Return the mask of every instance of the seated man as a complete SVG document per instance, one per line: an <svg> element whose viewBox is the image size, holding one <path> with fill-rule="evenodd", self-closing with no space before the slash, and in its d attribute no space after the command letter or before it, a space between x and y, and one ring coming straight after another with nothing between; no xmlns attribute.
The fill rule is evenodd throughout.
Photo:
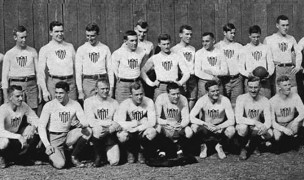
<svg viewBox="0 0 304 180"><path fill-rule="evenodd" d="M177 144L177 150L176 155L179 157L183 156L183 151L182 149L186 140L192 137L193 132L189 126L188 126L190 121L189 116L189 108L187 100L184 96L180 94L180 87L177 83L169 82L167 88L167 93L160 94L157 98L155 104L156 109L157 127L157 131L172 141Z"/></svg>
<svg viewBox="0 0 304 180"><path fill-rule="evenodd" d="M69 98L68 94L69 92L69 85L67 82L59 81L55 86L55 97L56 98L45 104L41 113L39 129L38 129L41 140L46 148L46 152L53 166L58 169L62 169L65 165L66 159L64 152L65 146L69 146L76 145L72 153L71 160L73 164L77 167L84 167L84 165L79 161L77 157L80 153L82 149L86 146L87 140L91 137L92 130L86 127L88 124L85 117L84 112L78 102ZM71 127L75 127L75 128L71 130Z"/></svg>
<svg viewBox="0 0 304 180"><path fill-rule="evenodd" d="M110 89L110 85L108 79L101 79L96 81L96 86L97 94L89 98L84 101L84 108L85 114L93 131L93 135L91 139L94 145L95 157L94 167L101 167L104 163L104 155L102 152L106 151L107 160L109 161L110 165L118 165L120 158L120 153L115 132L120 129L120 125L113 120L114 114L117 110L120 104L116 100L112 99L109 95Z"/></svg>
<svg viewBox="0 0 304 180"><path fill-rule="evenodd" d="M121 103L117 112L115 116L115 121L119 123L123 129L123 131L116 133L119 140L125 147L128 153L128 163L134 163L138 160L140 163L144 163L145 159L144 158L145 152L151 148L151 142L156 136L156 130L152 127L154 127L156 123L155 114L155 109L154 104L152 100L144 96L144 91L142 86L139 82L135 82L130 85L131 97L127 99Z"/></svg>
<svg viewBox="0 0 304 180"><path fill-rule="evenodd" d="M285 75L283 75L277 78L277 83L278 91L276 95L270 99L271 108L272 110L272 119L273 133L275 141L280 141L282 135L293 137L297 137L298 130L301 125L304 118L304 106L301 99L297 93L291 92L291 85L289 77ZM296 116L296 112L299 114ZM281 149L277 147L277 150Z"/></svg>
<svg viewBox="0 0 304 180"><path fill-rule="evenodd" d="M1 105L0 110L0 168L6 168L8 163L7 161L9 157L23 154L29 156L24 153L31 148L35 147L33 143L36 138L35 135L36 129L38 125L38 118L34 111L23 101L23 92L21 86L12 85L8 89L8 103ZM22 126L24 124L22 121L24 116L28 117L27 118L28 125Z"/></svg>
<svg viewBox="0 0 304 180"><path fill-rule="evenodd" d="M200 98L196 103L190 114L190 120L192 124L191 128L195 132L193 133L198 133L200 142L211 136L215 138L218 143L216 144L215 148L217 152L220 159L227 158L222 148L222 142L226 135L230 140L234 136L235 132L234 124L235 124L234 114L231 103L227 97L220 95L219 90L219 86L217 82L213 80L206 82L205 87L207 94ZM201 148L200 158L207 158L207 147L204 140ZM203 112L203 117L204 118L200 119L196 117L201 113L199 112Z"/></svg>
<svg viewBox="0 0 304 180"><path fill-rule="evenodd" d="M236 128L237 132L240 137L240 145L242 149L240 156L240 160L246 160L248 157L248 153L247 153L249 149L253 149L255 154L260 155L258 148L257 148L262 139L269 139L272 137L271 122L270 104L267 98L259 94L260 88L261 87L260 82L260 78L252 76L248 78L247 87L248 93L241 95L237 98L236 105L235 116L236 114L236 124L237 122ZM247 141L250 140L248 147L245 145L249 142Z"/></svg>

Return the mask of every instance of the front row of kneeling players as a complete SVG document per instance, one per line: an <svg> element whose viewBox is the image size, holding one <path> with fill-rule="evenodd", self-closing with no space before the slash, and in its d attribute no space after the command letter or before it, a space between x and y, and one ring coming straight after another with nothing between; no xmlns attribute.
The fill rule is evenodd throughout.
<svg viewBox="0 0 304 180"><path fill-rule="evenodd" d="M69 87L67 83L63 82L56 83L55 98L44 106L40 119L35 114L22 100L22 89L18 86L10 86L9 91L9 102L0 107L0 152L0 161L1 167L6 167L13 152L28 158L33 155L33 150L37 143L37 134L35 134L37 127L41 140L45 147L45 151L54 167L63 168L66 163L64 147L72 147L71 162L78 167L84 167L83 163L79 161L79 155L89 142L92 142L95 154L94 166L99 167L108 162L112 165L117 165L120 161L121 150L128 152L126 157L129 163L144 162L144 156L158 152L159 155L171 157L183 155L183 147L192 138L197 143L201 144L200 158L207 158L207 142L211 140L217 143L215 148L220 159L227 157L222 148L223 143L229 146L236 132L239 143L241 147L240 159L248 159L249 149L258 150L256 148L261 141L267 141L267 145L271 145L271 138L274 137L273 146L278 146L278 142L283 134L290 136L296 136L304 118L304 106L298 94L292 93L288 76L282 76L276 80L279 88L278 93L269 100L259 94L260 84L260 79L256 77L250 77L247 83L248 93L239 96L236 103L235 116L229 99L219 93L220 85L215 81L208 81L205 86L207 94L199 99L189 114L187 99L180 94L179 85L170 82L167 87L167 92L159 95L154 105L152 100L144 96L142 85L138 82L133 83L130 88L132 97L126 100L119 105L117 101L109 97L109 84L107 80L99 80L96 84L97 94L84 101L84 112L79 103L68 97ZM177 145L176 151L170 155L169 142ZM22 128L22 119L26 115L28 124Z"/></svg>

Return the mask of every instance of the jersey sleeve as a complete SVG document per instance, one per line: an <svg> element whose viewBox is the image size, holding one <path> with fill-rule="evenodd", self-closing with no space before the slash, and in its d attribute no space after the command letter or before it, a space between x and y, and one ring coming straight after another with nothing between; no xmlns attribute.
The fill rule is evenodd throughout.
<svg viewBox="0 0 304 180"><path fill-rule="evenodd" d="M82 47L79 47L76 53L75 62L75 68L76 82L77 88L79 92L82 92L83 90L82 84L82 80L83 66L82 67L83 63L83 58L82 51Z"/></svg>
<svg viewBox="0 0 304 180"><path fill-rule="evenodd" d="M182 103L181 116L181 125L182 127L186 127L188 125L190 121L189 108L187 100L184 96L182 99Z"/></svg>
<svg viewBox="0 0 304 180"><path fill-rule="evenodd" d="M7 89L8 87L9 70L10 66L10 60L9 53L6 53L4 56L2 70L2 87L3 89Z"/></svg>
<svg viewBox="0 0 304 180"><path fill-rule="evenodd" d="M25 103L23 105L25 108L25 114L27 117L27 122L33 126L38 127L39 125L39 119L35 112Z"/></svg>
<svg viewBox="0 0 304 180"><path fill-rule="evenodd" d="M47 92L46 82L46 78L45 71L47 60L47 55L46 57L47 51L45 46L41 48L39 52L38 70L38 77L39 77L38 81L44 94Z"/></svg>

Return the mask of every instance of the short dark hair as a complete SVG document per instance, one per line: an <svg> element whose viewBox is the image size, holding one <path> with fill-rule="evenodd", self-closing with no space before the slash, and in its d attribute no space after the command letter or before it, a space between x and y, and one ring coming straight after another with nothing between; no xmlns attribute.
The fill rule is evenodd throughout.
<svg viewBox="0 0 304 180"><path fill-rule="evenodd" d="M137 82L133 82L130 86L130 91L132 95L132 90L135 89L133 90L138 90L142 88L142 87L141 83Z"/></svg>
<svg viewBox="0 0 304 180"><path fill-rule="evenodd" d="M182 25L181 27L180 25L179 32L179 33L183 33L184 28L185 29L188 30L192 30L192 27L188 25Z"/></svg>
<svg viewBox="0 0 304 180"><path fill-rule="evenodd" d="M17 27L13 29L13 35L16 36L17 34L17 32L22 32L20 33L27 31L27 29L22 25L18 26Z"/></svg>
<svg viewBox="0 0 304 180"><path fill-rule="evenodd" d="M133 30L129 30L125 32L123 38L124 40L128 40L128 36L137 36L137 33Z"/></svg>
<svg viewBox="0 0 304 180"><path fill-rule="evenodd" d="M60 81L55 84L55 88L56 88L60 89L58 88L65 90L67 92L69 92L70 88L69 89L69 84L68 83L63 81Z"/></svg>
<svg viewBox="0 0 304 180"><path fill-rule="evenodd" d="M103 78L99 78L96 82L95 87L98 87L98 83L102 82L103 83L109 85L110 85L109 81L107 77Z"/></svg>
<svg viewBox="0 0 304 180"><path fill-rule="evenodd" d="M160 41L163 40L167 40L171 41L171 38L169 34L160 34L158 37L158 43L162 42Z"/></svg>
<svg viewBox="0 0 304 180"><path fill-rule="evenodd" d="M213 33L211 32L204 32L202 35L202 37L209 36L214 39L215 37Z"/></svg>
<svg viewBox="0 0 304 180"><path fill-rule="evenodd" d="M254 82L259 81L260 83L260 78L256 76L249 76L248 79L247 84L250 82Z"/></svg>
<svg viewBox="0 0 304 180"><path fill-rule="evenodd" d="M7 92L8 90L8 96L12 96L10 95L16 90L22 91L22 89L23 91L22 86L16 85L11 85L10 87L9 85Z"/></svg>
<svg viewBox="0 0 304 180"><path fill-rule="evenodd" d="M89 23L86 27L86 31L95 31L97 35L99 34L100 30L99 26L95 23Z"/></svg>
<svg viewBox="0 0 304 180"><path fill-rule="evenodd" d="M276 81L279 86L279 83L286 81L289 81L291 79L286 75L282 75L278 77Z"/></svg>
<svg viewBox="0 0 304 180"><path fill-rule="evenodd" d="M139 26L144 29L148 28L148 23L142 19L139 19L136 24L135 26Z"/></svg>
<svg viewBox="0 0 304 180"><path fill-rule="evenodd" d="M279 15L276 20L276 23L279 24L280 20L288 20L289 18L285 15Z"/></svg>
<svg viewBox="0 0 304 180"><path fill-rule="evenodd" d="M230 31L234 29L236 29L234 25L235 24L229 23L225 24L223 27L223 31L226 32Z"/></svg>
<svg viewBox="0 0 304 180"><path fill-rule="evenodd" d="M63 23L62 23L58 21L52 21L49 26L49 30L52 31L54 30L52 29L56 26L63 26Z"/></svg>
<svg viewBox="0 0 304 180"><path fill-rule="evenodd" d="M169 82L167 85L167 93L169 93L171 89L180 89L180 87L177 83L173 82Z"/></svg>
<svg viewBox="0 0 304 180"><path fill-rule="evenodd" d="M258 33L261 34L261 29L258 25L254 25L254 26L249 27L249 33L250 35L254 33Z"/></svg>
<svg viewBox="0 0 304 180"><path fill-rule="evenodd" d="M212 80L207 82L206 82L205 86L205 90L208 91L209 91L209 89L210 87L215 85L219 85L218 82L214 81L216 80Z"/></svg>

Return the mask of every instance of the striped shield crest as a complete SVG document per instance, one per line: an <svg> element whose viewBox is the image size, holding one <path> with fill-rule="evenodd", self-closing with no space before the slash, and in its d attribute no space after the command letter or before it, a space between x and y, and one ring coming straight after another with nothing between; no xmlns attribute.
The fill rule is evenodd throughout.
<svg viewBox="0 0 304 180"><path fill-rule="evenodd" d="M253 109L249 109L248 112L248 117L253 118L257 117L259 114L259 110Z"/></svg>
<svg viewBox="0 0 304 180"><path fill-rule="evenodd" d="M163 69L164 68L166 71L170 71L172 67L173 64L172 61L166 61L162 62Z"/></svg>
<svg viewBox="0 0 304 180"><path fill-rule="evenodd" d="M191 61L192 57L192 53L190 52L184 52L183 54L185 58L187 61Z"/></svg>
<svg viewBox="0 0 304 180"><path fill-rule="evenodd" d="M128 59L128 64L131 69L135 69L138 65L138 59Z"/></svg>
<svg viewBox="0 0 304 180"><path fill-rule="evenodd" d="M58 55L56 56L62 60L65 59L66 54L66 50L58 50L56 52L55 50L55 54Z"/></svg>
<svg viewBox="0 0 304 180"><path fill-rule="evenodd" d="M290 106L289 108L281 108L280 111L282 117L286 117L290 115L291 111L291 110Z"/></svg>
<svg viewBox="0 0 304 180"><path fill-rule="evenodd" d="M256 52L252 52L252 57L257 61L259 61L261 59L262 55L262 51L254 51Z"/></svg>
<svg viewBox="0 0 304 180"><path fill-rule="evenodd" d="M282 52L285 52L287 50L288 46L288 44L284 42L278 44L279 48Z"/></svg>
<svg viewBox="0 0 304 180"><path fill-rule="evenodd" d="M234 55L234 50L229 49L225 49L227 50L224 50L224 55L229 59L231 59Z"/></svg>
<svg viewBox="0 0 304 180"><path fill-rule="evenodd" d="M219 118L220 114L219 115L219 110L211 109L212 110L208 110L208 114L212 119Z"/></svg>
<svg viewBox="0 0 304 180"><path fill-rule="evenodd" d="M167 109L167 114L168 118L174 118L178 115L179 111L178 109L170 108L172 109Z"/></svg>
<svg viewBox="0 0 304 180"><path fill-rule="evenodd" d="M21 122L21 117L15 117L11 119L11 126L14 127L18 127L18 126Z"/></svg>
<svg viewBox="0 0 304 180"><path fill-rule="evenodd" d="M217 57L207 57L207 59L209 63L211 66L215 66L217 62Z"/></svg>
<svg viewBox="0 0 304 180"><path fill-rule="evenodd" d="M97 112L98 118L101 120L103 120L107 118L109 110L107 109L101 108L103 109L98 109Z"/></svg>
<svg viewBox="0 0 304 180"><path fill-rule="evenodd" d="M90 53L89 52L89 57L92 62L95 63L97 62L100 56L100 55L99 51L98 53L94 52Z"/></svg>
<svg viewBox="0 0 304 180"><path fill-rule="evenodd" d="M132 111L132 115L133 119L138 121L142 119L144 115L144 112L142 111Z"/></svg>
<svg viewBox="0 0 304 180"><path fill-rule="evenodd" d="M16 57L17 64L22 67L24 67L26 65L27 61L27 56L19 56L21 57Z"/></svg>
<svg viewBox="0 0 304 180"><path fill-rule="evenodd" d="M70 112L60 112L59 115L59 117L62 123L67 123L70 119Z"/></svg>

